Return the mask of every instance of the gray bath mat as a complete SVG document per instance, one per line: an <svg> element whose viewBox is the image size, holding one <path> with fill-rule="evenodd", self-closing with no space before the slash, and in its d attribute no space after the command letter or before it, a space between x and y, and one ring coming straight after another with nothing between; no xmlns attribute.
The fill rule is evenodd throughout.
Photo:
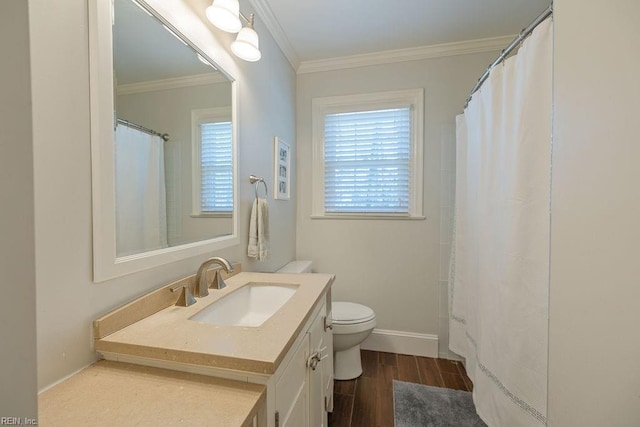
<svg viewBox="0 0 640 427"><path fill-rule="evenodd" d="M487 427L476 413L471 393L467 392L393 380L394 416L395 427Z"/></svg>

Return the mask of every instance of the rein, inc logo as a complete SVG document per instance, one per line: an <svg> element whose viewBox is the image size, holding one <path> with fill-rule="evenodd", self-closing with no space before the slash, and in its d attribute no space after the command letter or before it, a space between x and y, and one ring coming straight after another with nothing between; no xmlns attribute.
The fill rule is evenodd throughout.
<svg viewBox="0 0 640 427"><path fill-rule="evenodd" d="M0 425L38 425L37 419L35 418L21 417L0 417Z"/></svg>

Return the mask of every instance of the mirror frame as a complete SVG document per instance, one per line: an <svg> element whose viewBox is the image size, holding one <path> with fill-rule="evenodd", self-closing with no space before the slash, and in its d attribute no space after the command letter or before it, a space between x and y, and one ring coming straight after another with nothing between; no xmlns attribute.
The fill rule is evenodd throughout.
<svg viewBox="0 0 640 427"><path fill-rule="evenodd" d="M210 62L231 81L232 91L233 163L233 234L123 257L116 257L114 134L114 99L112 37L113 7L112 1L96 0L88 0L89 30L89 59L90 107L93 234L93 282L100 282L240 244L238 229L238 117L237 80L228 71L224 70L200 48L153 8L141 0L136 1L158 20L186 42L192 48Z"/></svg>

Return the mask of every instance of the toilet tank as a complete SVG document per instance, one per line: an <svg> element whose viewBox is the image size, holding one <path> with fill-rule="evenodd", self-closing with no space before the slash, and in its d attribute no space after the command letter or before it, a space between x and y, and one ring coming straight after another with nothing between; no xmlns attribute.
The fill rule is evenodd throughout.
<svg viewBox="0 0 640 427"><path fill-rule="evenodd" d="M298 260L290 262L277 271L279 273L311 273L312 265L312 261L306 260Z"/></svg>

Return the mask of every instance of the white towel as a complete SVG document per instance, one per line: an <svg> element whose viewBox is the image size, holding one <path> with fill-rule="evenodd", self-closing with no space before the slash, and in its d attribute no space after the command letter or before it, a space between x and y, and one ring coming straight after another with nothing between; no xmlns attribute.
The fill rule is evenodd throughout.
<svg viewBox="0 0 640 427"><path fill-rule="evenodd" d="M258 260L266 260L269 256L269 219L267 199L265 198L256 198L253 204L250 220L248 250L248 257L257 259Z"/></svg>

